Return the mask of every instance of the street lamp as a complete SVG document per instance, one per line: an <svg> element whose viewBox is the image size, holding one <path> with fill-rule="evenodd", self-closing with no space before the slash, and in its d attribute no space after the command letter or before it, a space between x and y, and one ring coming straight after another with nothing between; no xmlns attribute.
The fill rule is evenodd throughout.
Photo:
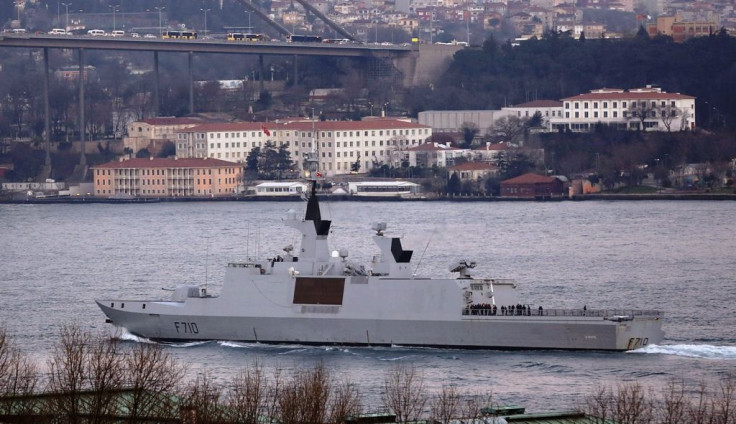
<svg viewBox="0 0 736 424"><path fill-rule="evenodd" d="M251 16L252 12L250 11L246 11L244 12L248 14L248 28L247 26L248 33L253 33L251 23ZM293 34L293 31L292 32Z"/></svg>
<svg viewBox="0 0 736 424"><path fill-rule="evenodd" d="M207 33L207 12L211 11L211 9L199 9L204 12L204 34L206 37Z"/></svg>
<svg viewBox="0 0 736 424"><path fill-rule="evenodd" d="M119 11L119 5L108 5L108 7L112 9L113 19L113 31L117 30L116 29L116 12Z"/></svg>
<svg viewBox="0 0 736 424"><path fill-rule="evenodd" d="M160 38L162 35L162 11L165 10L165 7L153 7L158 11L159 17L159 32Z"/></svg>
<svg viewBox="0 0 736 424"><path fill-rule="evenodd" d="M65 7L66 11L66 26L65 30L69 31L69 6L73 5L71 4L73 3L60 3Z"/></svg>

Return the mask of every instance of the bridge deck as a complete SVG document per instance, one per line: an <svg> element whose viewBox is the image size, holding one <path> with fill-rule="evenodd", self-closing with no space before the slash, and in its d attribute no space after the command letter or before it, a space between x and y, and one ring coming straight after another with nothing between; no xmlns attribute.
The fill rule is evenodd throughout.
<svg viewBox="0 0 736 424"><path fill-rule="evenodd" d="M76 49L81 48L88 49L136 51L185 52L232 54L296 55L319 56L366 57L383 57L402 56L418 50L415 46L395 45L347 44L299 43L275 41L246 43L242 42L229 42L218 40L170 40L96 36L80 36L16 34L0 34L0 47L51 48Z"/></svg>

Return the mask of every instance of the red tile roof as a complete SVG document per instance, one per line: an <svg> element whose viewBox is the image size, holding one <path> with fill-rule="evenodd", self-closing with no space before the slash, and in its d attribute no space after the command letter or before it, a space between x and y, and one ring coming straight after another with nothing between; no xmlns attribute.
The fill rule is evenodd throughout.
<svg viewBox="0 0 736 424"><path fill-rule="evenodd" d="M142 168L208 168L217 167L240 166L232 162L211 158L183 158L179 159L169 158L133 158L122 161L114 161L91 167L94 169L119 169Z"/></svg>
<svg viewBox="0 0 736 424"><path fill-rule="evenodd" d="M181 133L196 132L196 133L217 132L242 131L262 131L262 125L269 129L269 131L277 129L277 124L270 122L234 122L230 123L211 123L203 124L177 131Z"/></svg>
<svg viewBox="0 0 736 424"><path fill-rule="evenodd" d="M203 124L181 130L178 132L217 132L240 131L260 131L263 124L269 131L280 130L287 130L310 131L314 128L317 131L383 130L400 129L417 129L432 128L429 126L393 119L374 119L376 120L356 121L302 121L281 123L271 122L243 122Z"/></svg>
<svg viewBox="0 0 736 424"><path fill-rule="evenodd" d="M555 181L555 177L548 177L532 173L528 173L517 177L502 181L501 184L526 184L543 183L547 183Z"/></svg>
<svg viewBox="0 0 736 424"><path fill-rule="evenodd" d="M537 100L528 102L513 106L513 108L537 108L558 107L562 107L563 103L559 101L553 100Z"/></svg>
<svg viewBox="0 0 736 424"><path fill-rule="evenodd" d="M151 118L140 121L146 123L150 125L176 125L199 124L203 122L199 119L189 118L164 117L157 118Z"/></svg>
<svg viewBox="0 0 736 424"><path fill-rule="evenodd" d="M677 93L653 92L608 92L604 93L587 93L563 99L563 101L608 100L673 100L694 99L694 97Z"/></svg>
<svg viewBox="0 0 736 424"><path fill-rule="evenodd" d="M314 128L318 131L370 130L391 129L408 129L431 128L430 126L394 119L374 119L376 120L354 121L318 121L314 122ZM312 129L313 122L309 121L307 122L297 122L287 123L283 125L282 129L291 129L308 131Z"/></svg>

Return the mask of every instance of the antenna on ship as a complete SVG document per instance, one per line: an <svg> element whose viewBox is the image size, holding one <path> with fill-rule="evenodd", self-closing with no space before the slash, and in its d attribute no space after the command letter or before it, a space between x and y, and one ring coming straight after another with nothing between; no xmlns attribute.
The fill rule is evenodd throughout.
<svg viewBox="0 0 736 424"><path fill-rule="evenodd" d="M205 265L205 288L207 288L208 282L208 262L209 242L209 238L207 238L206 246Z"/></svg>
<svg viewBox="0 0 736 424"><path fill-rule="evenodd" d="M421 263L423 258L425 255L429 245L431 243L434 233L431 233L430 237L426 244L421 256L418 262L417 261L417 265L415 268L414 275L416 275L418 271L418 269Z"/></svg>

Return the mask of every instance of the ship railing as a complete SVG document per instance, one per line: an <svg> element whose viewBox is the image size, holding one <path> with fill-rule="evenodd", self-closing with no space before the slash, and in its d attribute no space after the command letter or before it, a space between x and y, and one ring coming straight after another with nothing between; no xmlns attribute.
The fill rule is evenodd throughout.
<svg viewBox="0 0 736 424"><path fill-rule="evenodd" d="M638 317L647 318L664 317L664 312L657 310L608 309L552 309L525 307L518 308L512 307L506 308L496 307L482 308L470 306L462 309L462 315L481 316L538 316L561 317L598 317L602 318L621 317Z"/></svg>

